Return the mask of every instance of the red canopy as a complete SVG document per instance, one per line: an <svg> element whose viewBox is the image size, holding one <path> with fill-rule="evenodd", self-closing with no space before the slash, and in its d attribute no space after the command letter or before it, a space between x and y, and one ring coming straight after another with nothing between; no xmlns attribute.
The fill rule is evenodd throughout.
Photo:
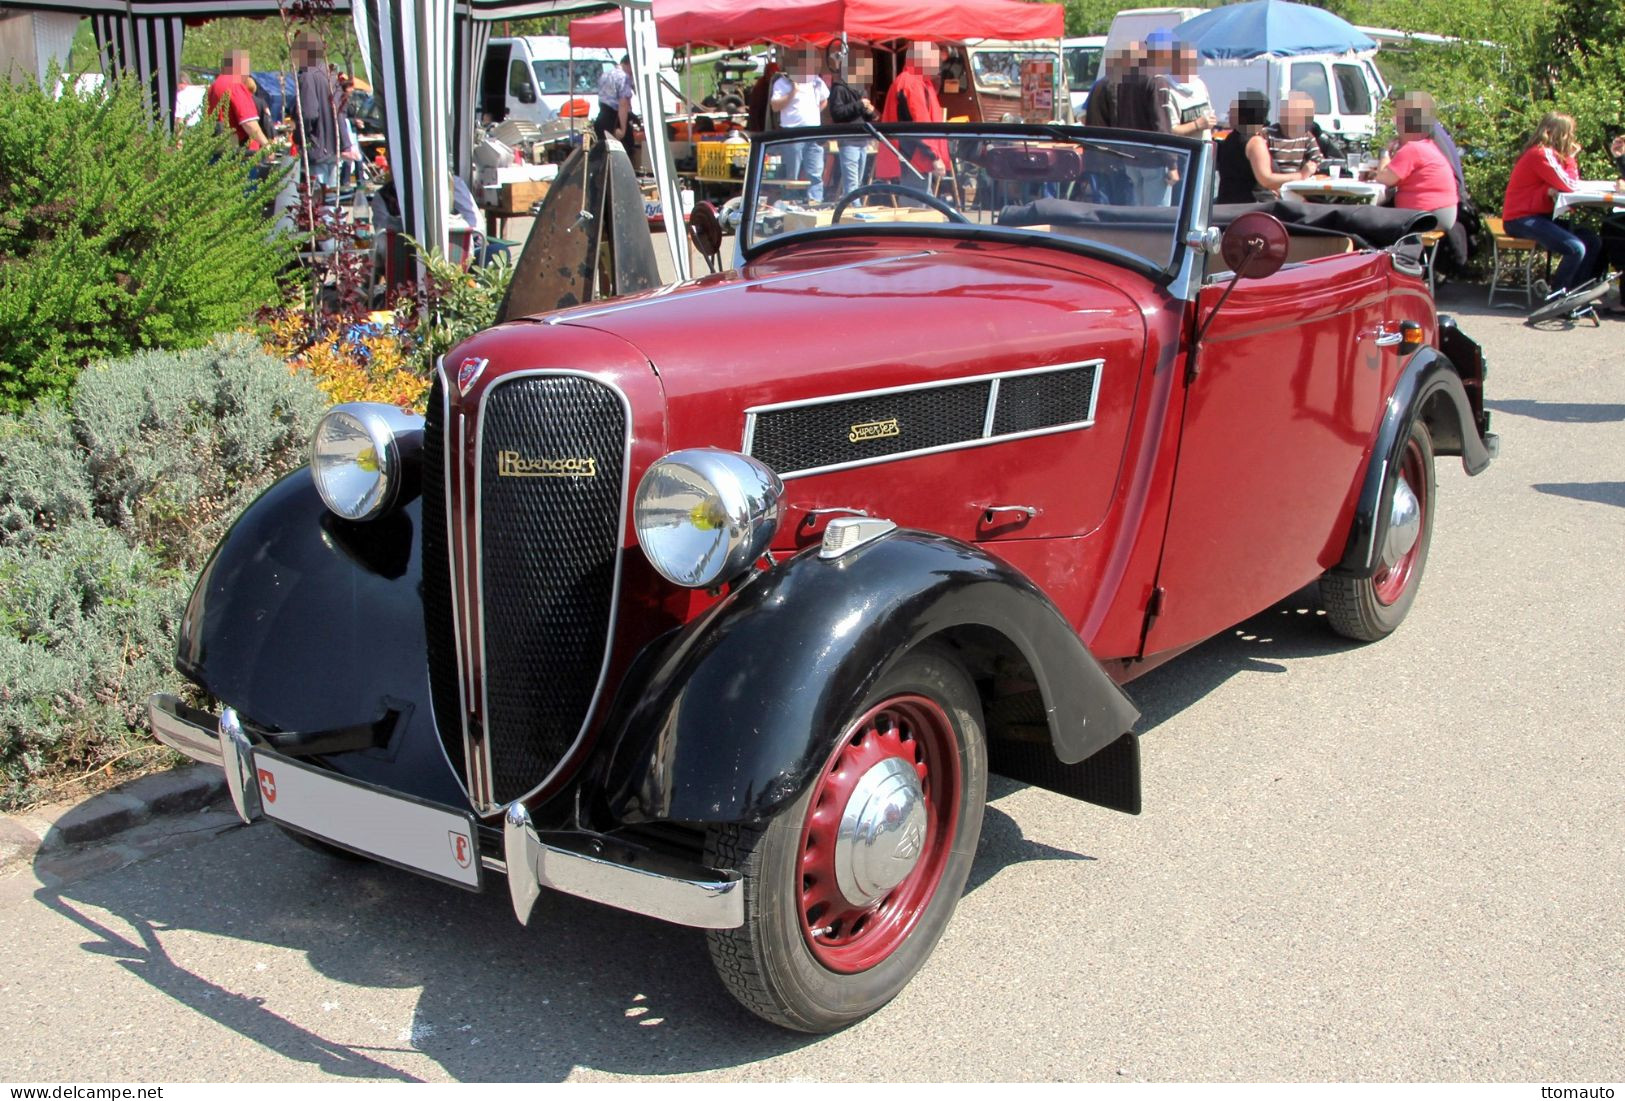
<svg viewBox="0 0 1625 1101"><path fill-rule="evenodd" d="M1060 3L1035 3L1024 0L936 0L932 4L913 0L759 0L753 7L740 0L654 0L653 8L659 44L668 47L698 44L731 47L761 42L822 44L844 32L851 39L874 42L895 39L947 41L987 38L1017 40L1060 38L1064 32L1064 12ZM573 46L620 48L625 45L621 13L613 12L570 22L570 39Z"/></svg>

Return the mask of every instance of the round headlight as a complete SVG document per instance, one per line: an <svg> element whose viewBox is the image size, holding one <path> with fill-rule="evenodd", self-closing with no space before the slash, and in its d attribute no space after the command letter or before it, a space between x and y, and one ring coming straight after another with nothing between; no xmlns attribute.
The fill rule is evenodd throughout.
<svg viewBox="0 0 1625 1101"><path fill-rule="evenodd" d="M775 473L756 460L734 452L717 449L691 449L671 453L652 465L642 478L635 498L634 519L639 542L654 568L672 583L691 588L710 587L731 579L750 567L770 545L782 512L783 484Z"/></svg>
<svg viewBox="0 0 1625 1101"><path fill-rule="evenodd" d="M355 521L373 519L388 510L399 497L405 453L421 441L422 421L388 405L369 403L346 403L331 408L319 422L312 441L311 472L317 489L326 506L343 519Z"/></svg>

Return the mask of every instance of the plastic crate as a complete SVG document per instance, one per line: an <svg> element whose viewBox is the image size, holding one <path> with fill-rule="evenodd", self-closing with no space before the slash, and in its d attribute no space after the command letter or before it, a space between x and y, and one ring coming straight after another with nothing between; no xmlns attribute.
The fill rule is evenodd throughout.
<svg viewBox="0 0 1625 1101"><path fill-rule="evenodd" d="M742 166L748 161L750 147L748 143L717 141L700 141L695 144L697 171L698 175L707 177L726 178L730 176L730 166L736 163Z"/></svg>

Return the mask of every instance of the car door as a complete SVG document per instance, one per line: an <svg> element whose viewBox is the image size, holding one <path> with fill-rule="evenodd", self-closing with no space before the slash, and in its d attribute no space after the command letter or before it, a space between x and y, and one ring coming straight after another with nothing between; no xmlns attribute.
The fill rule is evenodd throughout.
<svg viewBox="0 0 1625 1101"><path fill-rule="evenodd" d="M1339 557L1348 529L1348 506L1382 407L1382 352L1376 343L1384 318L1388 258L1370 252L1329 256L1286 266L1268 279L1242 281L1214 319L1197 354L1198 374L1188 382L1174 492L1146 653L1182 647L1239 622L1312 581ZM1225 289L1222 282L1203 287L1197 317L1205 321Z"/></svg>

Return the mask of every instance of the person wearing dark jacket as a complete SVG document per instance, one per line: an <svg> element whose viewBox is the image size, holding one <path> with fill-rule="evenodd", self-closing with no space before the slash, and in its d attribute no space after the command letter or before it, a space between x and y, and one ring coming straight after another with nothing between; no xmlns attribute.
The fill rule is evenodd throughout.
<svg viewBox="0 0 1625 1101"><path fill-rule="evenodd" d="M847 82L845 68L844 63L834 70L828 106L831 121L839 126L876 121L879 116L869 98L858 88ZM868 139L846 139L838 142L838 155L841 177L840 195L848 194L861 186ZM872 75L872 61L864 57L856 63L857 75L865 84Z"/></svg>

